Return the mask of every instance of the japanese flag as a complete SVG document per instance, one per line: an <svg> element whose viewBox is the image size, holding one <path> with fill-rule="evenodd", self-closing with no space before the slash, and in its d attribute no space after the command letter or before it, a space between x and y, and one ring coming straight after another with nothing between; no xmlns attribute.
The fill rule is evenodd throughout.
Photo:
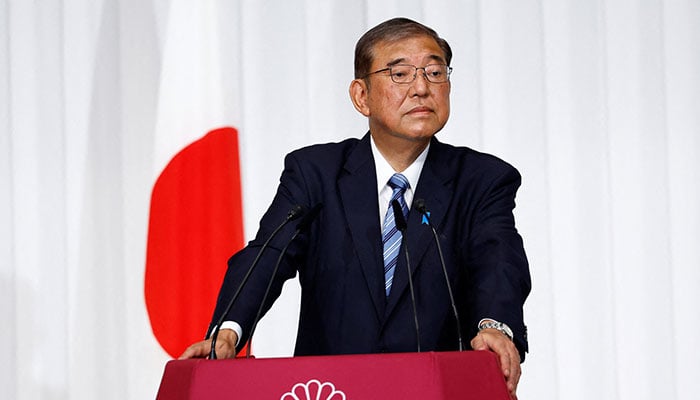
<svg viewBox="0 0 700 400"><path fill-rule="evenodd" d="M171 357L177 357L189 344L203 339L211 317L228 258L244 244L238 136L236 126L235 83L225 79L236 74L227 65L226 54L234 54L234 49L224 49L220 39L231 35L221 33L226 27L214 2L172 1L164 31L155 139L156 165L150 207L144 292L148 318L157 341Z"/></svg>

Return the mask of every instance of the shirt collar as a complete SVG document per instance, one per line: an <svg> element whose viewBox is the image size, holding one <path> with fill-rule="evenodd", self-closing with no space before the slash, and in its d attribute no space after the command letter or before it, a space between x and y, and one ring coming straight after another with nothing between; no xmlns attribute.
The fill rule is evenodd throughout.
<svg viewBox="0 0 700 400"><path fill-rule="evenodd" d="M421 172L425 162L430 147L430 143L426 147L411 165L403 171L395 171L382 155L376 146L374 140L370 134L371 142L371 147L373 155L377 177L378 193L382 191L387 184L389 180L394 173L399 172L405 176L410 185L409 190L413 193L417 187Z"/></svg>

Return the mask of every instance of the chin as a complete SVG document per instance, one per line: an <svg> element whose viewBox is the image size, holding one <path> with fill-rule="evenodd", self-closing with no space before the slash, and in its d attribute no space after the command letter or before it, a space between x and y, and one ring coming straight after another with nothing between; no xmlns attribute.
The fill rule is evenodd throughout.
<svg viewBox="0 0 700 400"><path fill-rule="evenodd" d="M437 133L435 132L433 133L421 133L411 134L399 135L400 138L413 142L419 143L431 141L429 140Z"/></svg>
<svg viewBox="0 0 700 400"><path fill-rule="evenodd" d="M437 127L435 126L431 126L433 127L421 129L413 132L409 132L406 136L409 139L417 141L422 141L429 140L439 132L442 128L442 126Z"/></svg>

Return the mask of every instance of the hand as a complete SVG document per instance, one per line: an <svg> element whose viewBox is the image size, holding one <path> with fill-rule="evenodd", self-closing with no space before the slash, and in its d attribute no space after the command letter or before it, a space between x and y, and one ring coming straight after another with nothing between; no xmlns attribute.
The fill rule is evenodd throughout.
<svg viewBox="0 0 700 400"><path fill-rule="evenodd" d="M231 329L221 329L218 334L215 351L218 359L234 358L236 354L236 350L235 347L238 340L237 334ZM200 358L205 358L210 355L212 339L208 339L203 341L198 342L191 345L180 355L179 359Z"/></svg>
<svg viewBox="0 0 700 400"><path fill-rule="evenodd" d="M498 330L489 328L481 330L471 341L471 347L475 350L489 350L495 353L498 357L500 366L506 380L508 390L513 398L517 398L516 393L517 386L521 375L520 358L519 352L512 341L504 334Z"/></svg>

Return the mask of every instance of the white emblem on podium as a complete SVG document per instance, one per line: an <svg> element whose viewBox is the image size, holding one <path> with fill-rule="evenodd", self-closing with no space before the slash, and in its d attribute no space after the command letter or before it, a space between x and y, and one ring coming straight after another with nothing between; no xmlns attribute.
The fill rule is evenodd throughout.
<svg viewBox="0 0 700 400"><path fill-rule="evenodd" d="M280 400L346 400L346 395L341 391L336 389L333 383L327 382L321 383L319 380L313 379L305 383L296 383L291 390L281 396Z"/></svg>

